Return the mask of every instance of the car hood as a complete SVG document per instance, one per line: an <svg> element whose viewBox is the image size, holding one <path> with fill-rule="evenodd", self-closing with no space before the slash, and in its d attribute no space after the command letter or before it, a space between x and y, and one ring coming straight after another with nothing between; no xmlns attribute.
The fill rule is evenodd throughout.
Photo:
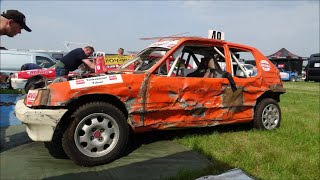
<svg viewBox="0 0 320 180"><path fill-rule="evenodd" d="M49 106L65 106L70 101L76 98L86 95L106 95L113 96L119 99L129 99L132 97L137 97L140 91L143 87L143 83L149 76L148 74L124 73L116 73L112 74L101 74L94 76L90 77L66 80L61 78L61 81L56 79L50 84L46 87L38 90L40 95L45 97L38 97L41 99L45 99L45 100L34 103L33 106L38 106L42 105Z"/></svg>

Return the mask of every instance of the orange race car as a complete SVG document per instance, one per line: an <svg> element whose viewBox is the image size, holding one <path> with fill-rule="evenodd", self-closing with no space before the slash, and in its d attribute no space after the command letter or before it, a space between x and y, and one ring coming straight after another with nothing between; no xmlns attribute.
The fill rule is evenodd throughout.
<svg viewBox="0 0 320 180"><path fill-rule="evenodd" d="M280 127L281 111L279 106L280 94L286 93L279 72L275 66L260 52L254 48L221 40L196 37L172 37L153 43L117 69L111 72L95 74L88 78L80 78L68 81L55 81L46 87L29 91L28 95L23 99L18 101L15 108L16 115L27 127L27 132L30 138L35 141L45 141L46 146L52 154L59 151L65 152L76 164L84 166L92 166L111 162L121 156L128 142L130 129L134 132L140 132L156 130L167 130L181 128L213 126L223 124L251 122L256 129L270 130ZM248 73L242 66L246 60L255 60L255 67L256 73ZM240 69L243 73L235 73Z"/></svg>

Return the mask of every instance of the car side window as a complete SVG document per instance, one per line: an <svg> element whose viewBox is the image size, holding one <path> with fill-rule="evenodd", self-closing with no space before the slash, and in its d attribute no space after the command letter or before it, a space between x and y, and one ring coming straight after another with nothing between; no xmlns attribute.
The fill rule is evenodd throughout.
<svg viewBox="0 0 320 180"><path fill-rule="evenodd" d="M172 56L171 56L165 60L164 63L162 63L156 71L156 75L167 76L168 73L172 64L173 60L174 60Z"/></svg>
<svg viewBox="0 0 320 180"><path fill-rule="evenodd" d="M170 68L175 68L171 76L192 77L213 78L223 78L223 72L221 72L225 70L225 61L224 48L219 46L212 46L190 45L185 45L179 57L175 62L175 67Z"/></svg>
<svg viewBox="0 0 320 180"><path fill-rule="evenodd" d="M188 53L182 53L177 59L176 63L175 64L175 59L171 56L167 59L165 61L157 70L157 74L160 75L164 76L169 76L168 73L169 73L171 68L172 68L172 72L170 75L170 77L175 77L180 76L184 77L189 73L193 71L194 71L193 67L190 63L190 62L194 62L193 59L194 58L187 58L188 55L185 55Z"/></svg>
<svg viewBox="0 0 320 180"><path fill-rule="evenodd" d="M36 64L43 68L47 68L52 67L55 63L50 59L46 57L42 56L36 56Z"/></svg>
<svg viewBox="0 0 320 180"><path fill-rule="evenodd" d="M244 78L253 77L257 75L257 69L255 65L255 59L252 53L252 52L240 49L234 48L230 48L230 53L232 61L232 75L237 77Z"/></svg>

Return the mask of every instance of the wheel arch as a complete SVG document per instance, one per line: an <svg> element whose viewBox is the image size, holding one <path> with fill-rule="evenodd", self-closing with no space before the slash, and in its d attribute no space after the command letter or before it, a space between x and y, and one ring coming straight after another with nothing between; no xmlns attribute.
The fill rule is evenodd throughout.
<svg viewBox="0 0 320 180"><path fill-rule="evenodd" d="M275 100L279 103L280 101L280 95L284 93L280 92L277 92L267 91L261 95L257 100L256 104L257 104L261 101L266 98L271 98Z"/></svg>
<svg viewBox="0 0 320 180"><path fill-rule="evenodd" d="M122 111L126 118L127 120L128 116L128 112L124 103L122 102L116 97L112 95L106 94L88 94L79 97L68 102L67 106L73 108L77 108L82 105L86 103L96 101L100 101L107 102L115 106L121 111Z"/></svg>
<svg viewBox="0 0 320 180"><path fill-rule="evenodd" d="M35 80L39 80L46 77L42 76L43 75L37 75L35 76L34 76L28 79L26 85L31 82Z"/></svg>
<svg viewBox="0 0 320 180"><path fill-rule="evenodd" d="M33 82L38 82L38 84L37 86L39 87L37 88L42 87L44 87L46 84L46 77L45 77L41 75L36 75L28 79L24 87L24 89L27 93L28 92L30 87L28 89L29 84ZM39 84L40 80L42 82L42 85L39 86L38 85L41 84L40 82Z"/></svg>
<svg viewBox="0 0 320 180"><path fill-rule="evenodd" d="M107 102L113 105L119 109L124 115L127 120L128 118L128 112L125 106L125 104L120 101L117 97L107 94L87 94L89 95L84 95L79 97L75 99L70 100L66 105L67 108L68 106L68 111L63 115L61 119L57 125L57 127L59 127L63 128L63 132L72 118L72 114L76 109L85 104L90 102L99 101Z"/></svg>

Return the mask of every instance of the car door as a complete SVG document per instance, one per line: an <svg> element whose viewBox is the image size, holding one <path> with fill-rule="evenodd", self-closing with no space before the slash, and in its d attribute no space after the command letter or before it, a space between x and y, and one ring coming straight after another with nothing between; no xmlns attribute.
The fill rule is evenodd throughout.
<svg viewBox="0 0 320 180"><path fill-rule="evenodd" d="M227 78L205 78L200 76L196 77L189 77L188 75L181 73L180 62L184 62L184 68L188 68L190 72L197 71L204 56L211 56L220 55L215 50L215 46L204 46L188 44L176 51L181 52L182 53L171 53L175 60L170 65L170 70L167 68L167 74L162 73L158 74L156 69L150 76L147 87L146 98L144 122L146 126L155 126L156 128L163 129L191 126L199 127L219 124L226 120L230 119L232 113L223 102L231 97L225 95L232 93ZM218 47L223 57L224 55L224 47ZM167 67L167 64L161 64L157 68ZM223 63L222 60L219 64ZM163 62L167 63L168 61Z"/></svg>
<svg viewBox="0 0 320 180"><path fill-rule="evenodd" d="M252 49L238 45L228 45L229 56L230 58L231 64L233 64L234 70L231 70L233 77L238 89L237 92L239 96L237 98L237 103L233 107L233 115L232 119L240 121L248 121L253 119L254 106L256 105L257 99L262 94L261 87L263 83L259 72L257 68L258 65L256 63L258 58L262 60L265 58L259 55ZM251 68L256 72L251 74L240 64L248 61L253 61L255 65ZM240 73L235 71L237 68Z"/></svg>

